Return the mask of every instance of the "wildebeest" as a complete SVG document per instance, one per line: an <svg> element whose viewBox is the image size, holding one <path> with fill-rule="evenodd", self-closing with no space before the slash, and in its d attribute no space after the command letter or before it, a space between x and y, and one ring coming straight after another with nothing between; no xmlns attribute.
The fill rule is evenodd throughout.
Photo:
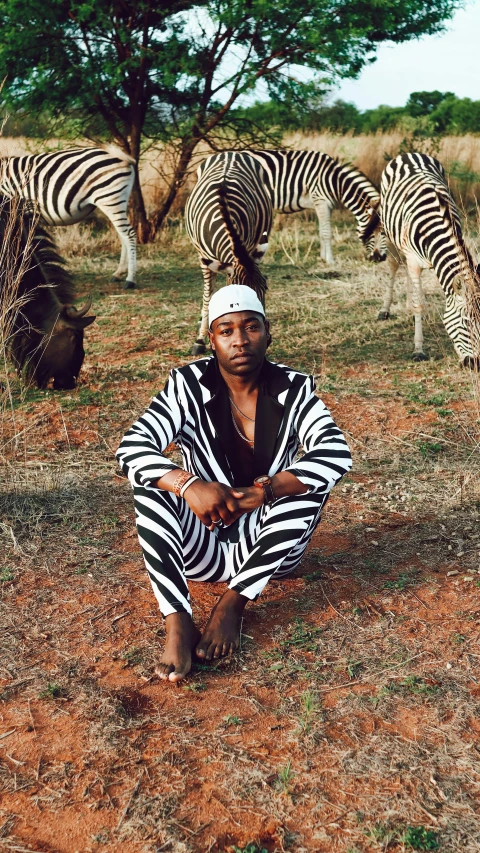
<svg viewBox="0 0 480 853"><path fill-rule="evenodd" d="M91 304L91 299L81 308L73 307L74 291L72 279L49 234L28 203L0 197L0 321L2 325L2 337L7 350L19 373L23 371L26 381L34 381L39 388L45 388L52 378L54 390L74 389L85 355L83 344L84 329L96 320L95 316L86 316Z"/></svg>

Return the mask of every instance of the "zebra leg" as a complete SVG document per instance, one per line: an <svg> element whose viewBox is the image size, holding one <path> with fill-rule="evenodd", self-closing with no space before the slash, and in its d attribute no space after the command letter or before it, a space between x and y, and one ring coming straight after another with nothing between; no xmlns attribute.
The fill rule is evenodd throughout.
<svg viewBox="0 0 480 853"><path fill-rule="evenodd" d="M200 355L206 352L205 340L208 330L208 311L209 303L214 283L218 274L207 267L202 265L202 271L204 282L202 306L202 310L197 339L191 350L192 355Z"/></svg>
<svg viewBox="0 0 480 853"><path fill-rule="evenodd" d="M414 315L415 328L414 335L414 347L413 360L418 362L428 360L428 356L424 353L423 346L424 341L423 336L422 314L424 309L424 296L421 284L421 268L415 260L411 259L407 259L407 289L411 291L409 295L407 290L407 303L411 298L411 309ZM411 280L409 285L408 279Z"/></svg>
<svg viewBox="0 0 480 853"><path fill-rule="evenodd" d="M122 240L121 255L119 265L116 271L112 276L112 282L120 281L124 275L121 275L127 271L127 249Z"/></svg>
<svg viewBox="0 0 480 853"><path fill-rule="evenodd" d="M390 310L393 297L395 277L399 266L399 261L393 254L389 252L387 262L389 274L389 278L386 284L382 307L377 316L377 320L382 320L380 321L388 320L390 316Z"/></svg>
<svg viewBox="0 0 480 853"><path fill-rule="evenodd" d="M317 214L319 225L320 249L320 253L321 259L333 265L334 261L332 250L331 214L332 206L327 200L315 200L315 209Z"/></svg>
<svg viewBox="0 0 480 853"><path fill-rule="evenodd" d="M127 249L128 262L127 277L125 284L125 289L131 289L135 287L136 269L137 269L136 258L136 236L133 228L130 227L126 240L128 240Z"/></svg>
<svg viewBox="0 0 480 853"><path fill-rule="evenodd" d="M134 229L130 225L127 214L127 206L120 214L116 211L114 215L107 204L97 201L96 205L108 218L116 230L122 246L120 262L119 266L113 276L113 280L121 280L121 275L124 271L125 267L125 260L128 259L127 272L127 279L125 283L125 289L131 289L135 288L136 265L136 237Z"/></svg>

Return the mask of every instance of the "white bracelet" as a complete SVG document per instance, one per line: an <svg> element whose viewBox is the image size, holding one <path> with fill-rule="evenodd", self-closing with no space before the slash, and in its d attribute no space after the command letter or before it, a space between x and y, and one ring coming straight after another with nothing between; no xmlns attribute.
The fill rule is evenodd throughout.
<svg viewBox="0 0 480 853"><path fill-rule="evenodd" d="M194 475L189 479L188 479L184 485L182 487L179 494L180 498L183 498L185 492L191 484L195 481L200 479L198 476Z"/></svg>

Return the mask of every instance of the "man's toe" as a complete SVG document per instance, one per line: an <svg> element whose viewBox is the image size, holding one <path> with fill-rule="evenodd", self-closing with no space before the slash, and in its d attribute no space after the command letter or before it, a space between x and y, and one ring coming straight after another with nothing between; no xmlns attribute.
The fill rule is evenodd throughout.
<svg viewBox="0 0 480 853"><path fill-rule="evenodd" d="M190 668L182 670L178 669L169 672L168 679L172 682L177 682L184 679L188 672Z"/></svg>
<svg viewBox="0 0 480 853"><path fill-rule="evenodd" d="M212 641L208 647L206 653L206 660L212 660L215 656L216 647L216 643Z"/></svg>
<svg viewBox="0 0 480 853"><path fill-rule="evenodd" d="M217 644L215 648L213 657L216 659L220 658L224 655L223 648L223 644Z"/></svg>
<svg viewBox="0 0 480 853"><path fill-rule="evenodd" d="M160 664L155 667L155 672L158 677L166 681L169 677L169 675L175 668L173 664Z"/></svg>

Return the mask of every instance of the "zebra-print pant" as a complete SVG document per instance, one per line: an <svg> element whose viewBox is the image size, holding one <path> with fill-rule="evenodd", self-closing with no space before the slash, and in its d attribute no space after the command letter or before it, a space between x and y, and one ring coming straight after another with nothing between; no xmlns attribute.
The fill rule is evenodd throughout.
<svg viewBox="0 0 480 853"><path fill-rule="evenodd" d="M308 494L278 499L272 506L264 506L243 515L232 525L210 531L196 516L185 501L166 491L148 487L134 486L135 509L138 534L148 574L161 611L164 616L177 612L192 613L187 581L229 582L229 587L252 600L256 599L272 575L278 578L291 573L299 563L320 520L322 508L327 498L325 494Z"/></svg>

